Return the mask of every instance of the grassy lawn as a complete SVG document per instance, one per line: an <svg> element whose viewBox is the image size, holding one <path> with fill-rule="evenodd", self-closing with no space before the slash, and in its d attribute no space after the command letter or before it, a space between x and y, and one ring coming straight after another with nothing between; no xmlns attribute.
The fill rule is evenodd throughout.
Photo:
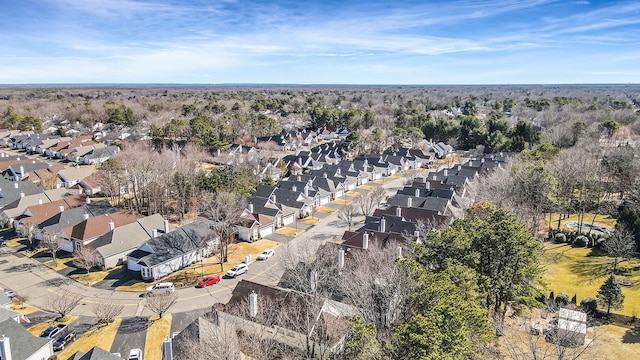
<svg viewBox="0 0 640 360"><path fill-rule="evenodd" d="M82 336L68 346L58 355L58 359L67 359L77 351L81 351L84 353L88 352L92 347L97 346L109 352L121 322L121 318L117 318L114 322L109 324L106 326L99 327L95 326Z"/></svg>
<svg viewBox="0 0 640 360"><path fill-rule="evenodd" d="M380 185L385 183L386 182L382 179L379 179L372 181L373 183L378 184Z"/></svg>
<svg viewBox="0 0 640 360"><path fill-rule="evenodd" d="M163 317L155 319L146 331L146 338L144 352L144 358L150 360L161 360L162 356L162 343L165 338L170 335L172 315L169 313L163 315Z"/></svg>
<svg viewBox="0 0 640 360"><path fill-rule="evenodd" d="M316 209L316 211L325 214L332 214L338 211L338 209L331 208L329 207L321 206Z"/></svg>
<svg viewBox="0 0 640 360"><path fill-rule="evenodd" d="M62 259L57 259L54 263L54 260L51 260L44 263L44 265L54 270L55 271L59 271L64 269L68 267L68 263L73 261L75 259L71 258L66 258Z"/></svg>
<svg viewBox="0 0 640 360"><path fill-rule="evenodd" d="M111 273L107 271L95 271L95 272L76 274L71 275L70 277L83 284L91 286L103 280Z"/></svg>
<svg viewBox="0 0 640 360"><path fill-rule="evenodd" d="M15 247L28 245L28 243L26 239L24 238L13 238L15 239L7 240L6 242L6 246L11 247Z"/></svg>
<svg viewBox="0 0 640 360"><path fill-rule="evenodd" d="M365 185L360 185L362 186L358 186L358 188L364 190L368 191L372 191L375 190L376 187L375 186Z"/></svg>
<svg viewBox="0 0 640 360"><path fill-rule="evenodd" d="M340 205L347 205L353 202L351 201L339 199L335 199L337 200L332 201L332 203Z"/></svg>
<svg viewBox="0 0 640 360"><path fill-rule="evenodd" d="M612 261L609 257L599 254L596 249L578 248L565 244L546 243L542 263L546 270L543 277L547 294L552 290L556 295L561 292L568 294L570 298L576 293L578 303L583 298L588 296L596 299L597 291L609 275L608 270ZM636 259L618 264L623 274L615 276L619 280L631 281L635 285L630 288L623 287L622 291L625 297L623 310L611 310L614 312L630 316L640 312L640 260Z"/></svg>
<svg viewBox="0 0 640 360"><path fill-rule="evenodd" d="M352 197L357 197L355 198L362 196L362 193L361 193L354 191L348 191L346 194L347 196Z"/></svg>
<svg viewBox="0 0 640 360"><path fill-rule="evenodd" d="M76 320L78 318L75 316L68 315L60 321L50 320L51 321L46 321L42 323L34 325L28 328L28 331L35 336L40 336L41 333L46 329L51 326L53 326L57 324L65 324L67 325Z"/></svg>
<svg viewBox="0 0 640 360"><path fill-rule="evenodd" d="M637 330L630 329L623 327L612 325L602 325L594 328L596 335L596 345L600 351L601 355L605 355L600 359L625 359L640 358L640 335Z"/></svg>
<svg viewBox="0 0 640 360"><path fill-rule="evenodd" d="M298 223L309 225L314 225L320 220L319 218L310 216L310 217L305 218L300 220L298 220Z"/></svg>
<svg viewBox="0 0 640 360"><path fill-rule="evenodd" d="M26 315L39 311L39 309L35 307L25 303L26 304L18 304L14 302L10 304L10 309L11 309L18 312L22 315L22 314L26 314Z"/></svg>
<svg viewBox="0 0 640 360"><path fill-rule="evenodd" d="M584 216L584 223L589 224L595 219L594 224L607 227L612 231L615 227L617 220L607 215L593 214L589 213ZM565 225L569 222L578 222L578 214L573 214L569 217L561 220L561 229L564 230L569 230ZM552 229L557 229L558 219L560 214L556 213L551 213L551 225ZM549 214L545 218L545 222L544 226L549 226Z"/></svg>
<svg viewBox="0 0 640 360"><path fill-rule="evenodd" d="M281 228L276 230L276 233L280 235L288 236L289 237L293 237L302 233L305 231L301 229L297 229L289 227L283 227Z"/></svg>

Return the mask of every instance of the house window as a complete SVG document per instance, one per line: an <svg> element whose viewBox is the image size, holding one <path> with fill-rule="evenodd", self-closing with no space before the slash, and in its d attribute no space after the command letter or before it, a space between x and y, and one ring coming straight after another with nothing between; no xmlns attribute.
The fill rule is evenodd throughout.
<svg viewBox="0 0 640 360"><path fill-rule="evenodd" d="M141 275L144 277L149 277L149 269L146 267L141 267Z"/></svg>
<svg viewBox="0 0 640 360"><path fill-rule="evenodd" d="M75 242L75 250L78 251L82 249L82 243L80 241L76 241L78 242Z"/></svg>

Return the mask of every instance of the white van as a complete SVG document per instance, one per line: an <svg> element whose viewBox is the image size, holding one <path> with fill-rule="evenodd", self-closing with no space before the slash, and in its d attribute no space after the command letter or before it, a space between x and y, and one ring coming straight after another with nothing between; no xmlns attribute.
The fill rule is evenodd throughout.
<svg viewBox="0 0 640 360"><path fill-rule="evenodd" d="M176 290L175 289L174 284L171 282L167 282L163 283L158 283L146 289L146 295L156 295L172 293Z"/></svg>

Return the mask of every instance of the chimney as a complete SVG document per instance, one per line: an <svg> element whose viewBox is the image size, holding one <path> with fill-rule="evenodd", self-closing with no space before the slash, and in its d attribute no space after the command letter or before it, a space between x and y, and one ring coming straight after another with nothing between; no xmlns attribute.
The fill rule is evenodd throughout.
<svg viewBox="0 0 640 360"><path fill-rule="evenodd" d="M328 178L328 176L326 172L324 173L323 174L323 178L326 178L324 179Z"/></svg>
<svg viewBox="0 0 640 360"><path fill-rule="evenodd" d="M304 194L307 198L309 195L309 186L307 185L305 185L304 190Z"/></svg>
<svg viewBox="0 0 640 360"><path fill-rule="evenodd" d="M86 204L90 204L91 202L91 200L89 196L86 196L85 201Z"/></svg>
<svg viewBox="0 0 640 360"><path fill-rule="evenodd" d="M249 296L249 310L250 316L254 318L257 316L258 308L258 303L257 305L258 298L258 294L256 294L252 289L252 293Z"/></svg>
<svg viewBox="0 0 640 360"><path fill-rule="evenodd" d="M59 205L58 208L59 212L64 212L65 209L63 205Z"/></svg>
<svg viewBox="0 0 640 360"><path fill-rule="evenodd" d="M302 181L301 176L302 175L297 175L297 181L300 182Z"/></svg>
<svg viewBox="0 0 640 360"><path fill-rule="evenodd" d="M407 207L410 207L408 208L412 207L412 199L413 198L409 197L407 199Z"/></svg>
<svg viewBox="0 0 640 360"><path fill-rule="evenodd" d="M83 220L87 220L89 219L89 215L88 213L84 213L83 216Z"/></svg>
<svg viewBox="0 0 640 360"><path fill-rule="evenodd" d="M387 232L386 231L386 221L384 217L382 217L379 222L379 231L383 233Z"/></svg>
<svg viewBox="0 0 640 360"><path fill-rule="evenodd" d="M23 198L24 198L25 194L24 192L20 192L20 197Z"/></svg>
<svg viewBox="0 0 640 360"><path fill-rule="evenodd" d="M473 166L473 162L471 161L469 161L468 164L469 167L472 167Z"/></svg>
<svg viewBox="0 0 640 360"><path fill-rule="evenodd" d="M217 149L217 156L220 156L221 154L221 150L219 149Z"/></svg>
<svg viewBox="0 0 640 360"><path fill-rule="evenodd" d="M417 242L419 239L420 234L418 230L415 230L414 233L414 237Z"/></svg>
<svg viewBox="0 0 640 360"><path fill-rule="evenodd" d="M397 248L397 258L401 259L403 258L402 253L402 248L403 247L399 246Z"/></svg>
<svg viewBox="0 0 640 360"><path fill-rule="evenodd" d="M254 212L254 208L253 203L249 203L248 206L247 210L248 210L249 213L253 214Z"/></svg>
<svg viewBox="0 0 640 360"><path fill-rule="evenodd" d="M418 188L415 189L415 195L413 196L417 197L420 197L420 189Z"/></svg>
<svg viewBox="0 0 640 360"><path fill-rule="evenodd" d="M9 338L4 336L5 335L1 335L0 338L0 359L5 360L12 360L12 356L10 342Z"/></svg>
<svg viewBox="0 0 640 360"><path fill-rule="evenodd" d="M445 177L448 176L448 169L444 169L443 172L443 174Z"/></svg>
<svg viewBox="0 0 640 360"><path fill-rule="evenodd" d="M39 198L41 199L38 199L38 203L39 205L43 204L43 199Z"/></svg>
<svg viewBox="0 0 640 360"><path fill-rule="evenodd" d="M298 163L301 167L303 165L302 162L302 158L300 157L298 157Z"/></svg>
<svg viewBox="0 0 640 360"><path fill-rule="evenodd" d="M367 250L369 245L369 234L365 232L363 234L363 244L362 246L364 250Z"/></svg>
<svg viewBox="0 0 640 360"><path fill-rule="evenodd" d="M499 153L500 157L503 157L504 156L503 152L501 152Z"/></svg>
<svg viewBox="0 0 640 360"><path fill-rule="evenodd" d="M20 172L22 180L23 179L25 178L25 173L24 168L21 164L20 168Z"/></svg>
<svg viewBox="0 0 640 360"><path fill-rule="evenodd" d="M162 360L173 360L172 347L172 340L169 336L163 341L162 348Z"/></svg>
<svg viewBox="0 0 640 360"><path fill-rule="evenodd" d="M154 229L156 228L152 229L152 239L154 239L158 237L158 229Z"/></svg>
<svg viewBox="0 0 640 360"><path fill-rule="evenodd" d="M109 231L113 231L115 227L115 225L113 221L109 221L108 225L109 227Z"/></svg>
<svg viewBox="0 0 640 360"><path fill-rule="evenodd" d="M396 207L396 215L397 217L401 217L401 211L402 211L400 206Z"/></svg>
<svg viewBox="0 0 640 360"><path fill-rule="evenodd" d="M458 165L457 168L458 171L462 169L461 165Z"/></svg>
<svg viewBox="0 0 640 360"><path fill-rule="evenodd" d="M296 192L297 190L297 189L296 185L293 185L291 189L291 191Z"/></svg>
<svg viewBox="0 0 640 360"><path fill-rule="evenodd" d="M339 269L342 269L344 266L344 261L345 251L342 249L340 249L339 252L338 261L338 265Z"/></svg>
<svg viewBox="0 0 640 360"><path fill-rule="evenodd" d="M163 229L165 234L168 233L169 233L169 221L167 220L163 220Z"/></svg>
<svg viewBox="0 0 640 360"><path fill-rule="evenodd" d="M17 189L18 189L19 185L19 183L17 182L14 183L14 188Z"/></svg>
<svg viewBox="0 0 640 360"><path fill-rule="evenodd" d="M425 183L425 188L426 190L430 190L430 183L431 182L427 181Z"/></svg>

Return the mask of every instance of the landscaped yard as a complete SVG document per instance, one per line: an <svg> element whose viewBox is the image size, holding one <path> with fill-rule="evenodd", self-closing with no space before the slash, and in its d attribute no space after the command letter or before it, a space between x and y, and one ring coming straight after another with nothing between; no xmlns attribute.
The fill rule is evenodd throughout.
<svg viewBox="0 0 640 360"><path fill-rule="evenodd" d="M97 346L109 352L121 322L121 318L117 318L114 322L102 327L95 326L92 328L85 334L73 342L58 355L58 359L67 359L77 351L81 351L84 353L88 352L92 347Z"/></svg>
<svg viewBox="0 0 640 360"><path fill-rule="evenodd" d="M609 275L608 271L612 262L611 258L603 255L594 249L573 247L567 244L546 243L542 262L546 269L543 275L546 292L554 291L555 295L561 292L565 293L571 297L576 293L578 303L586 296L596 298L597 291ZM622 287L623 294L625 295L624 306L623 310L612 310L612 312L630 316L640 313L640 259L633 259L617 265L623 272L615 277L619 280L624 280L632 283L633 287Z"/></svg>
<svg viewBox="0 0 640 360"><path fill-rule="evenodd" d="M220 270L220 265L216 257L206 258L202 268L199 263L194 264L189 267L174 273L162 279L163 282L174 282L177 287L182 285L189 286L195 286L197 279L201 277L202 273L206 275L223 275L233 266L244 261L246 256L250 254L254 260L263 251L267 249L276 249L281 243L265 239L261 239L252 243L242 242L229 245L228 262L223 264L223 271ZM139 280L132 280L116 288L116 290L125 291L134 291L141 292L146 290L146 288L152 284ZM185 281L189 281L188 285Z"/></svg>
<svg viewBox="0 0 640 360"><path fill-rule="evenodd" d="M348 191L346 194L346 196L353 197L358 197L362 196L362 194L358 192L354 191Z"/></svg>
<svg viewBox="0 0 640 360"><path fill-rule="evenodd" d="M611 230L614 230L617 220L607 215L595 214L587 213L589 214L585 214L583 222L586 224L591 224L594 220L595 216L595 225L603 225ZM561 220L561 230L573 230L567 228L566 224L570 222L578 222L578 214L573 214L567 218ZM555 213L551 213L551 229L557 229L558 219L561 214ZM547 227L549 226L549 214L545 218L545 222L544 226Z"/></svg>
<svg viewBox="0 0 640 360"><path fill-rule="evenodd" d="M281 228L276 230L276 234L283 235L289 237L293 237L302 233L305 230L288 227L283 227Z"/></svg>
<svg viewBox="0 0 640 360"><path fill-rule="evenodd" d="M338 205L347 205L353 202L351 201L341 199L337 199L333 201L332 202Z"/></svg>
<svg viewBox="0 0 640 360"><path fill-rule="evenodd" d="M83 273L70 275L70 277L81 283L86 285L91 286L103 280L111 273L107 271L94 271L89 273Z"/></svg>
<svg viewBox="0 0 640 360"><path fill-rule="evenodd" d="M319 218L310 216L303 219L299 220L298 219L298 223L309 225L315 225L319 220Z"/></svg>
<svg viewBox="0 0 640 360"><path fill-rule="evenodd" d="M57 259L54 263L54 260L51 260L44 263L44 265L54 270L55 271L59 271L64 269L68 267L68 263L73 261L75 259L71 258L65 258L61 259Z"/></svg>
<svg viewBox="0 0 640 360"><path fill-rule="evenodd" d="M376 187L375 186L367 185L362 185L358 186L358 188L364 190L368 191L372 191L376 189Z"/></svg>
<svg viewBox="0 0 640 360"><path fill-rule="evenodd" d="M152 320L151 325L147 328L144 352L144 358L148 360L162 360L162 343L167 336L170 336L172 316L170 313L165 313L162 318L156 318Z"/></svg>
<svg viewBox="0 0 640 360"><path fill-rule="evenodd" d="M336 209L324 206L321 206L317 208L316 211L325 214L332 214L338 211L338 209Z"/></svg>

